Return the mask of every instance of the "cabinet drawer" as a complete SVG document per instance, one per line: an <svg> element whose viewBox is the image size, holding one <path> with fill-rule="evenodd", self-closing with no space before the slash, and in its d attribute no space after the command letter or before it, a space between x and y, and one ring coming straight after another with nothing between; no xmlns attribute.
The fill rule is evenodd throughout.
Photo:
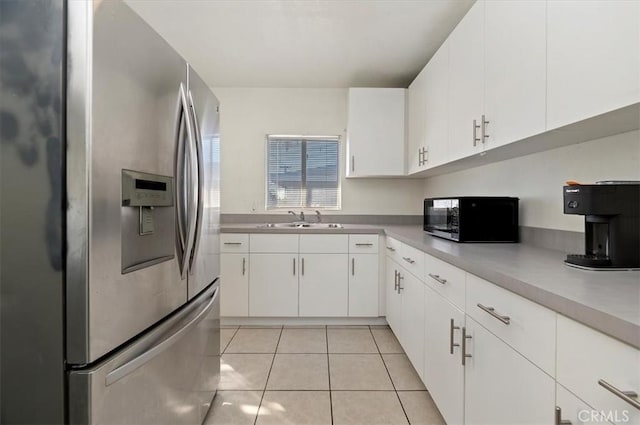
<svg viewBox="0 0 640 425"><path fill-rule="evenodd" d="M386 236L385 247L385 251L388 257L399 263L402 259L400 253L400 248L402 243L395 239Z"/></svg>
<svg viewBox="0 0 640 425"><path fill-rule="evenodd" d="M401 242L399 253L400 258L398 261L406 270L410 272L415 276L421 281L423 281L425 272L424 262L424 258L425 254L421 251L402 243Z"/></svg>
<svg viewBox="0 0 640 425"><path fill-rule="evenodd" d="M465 289L466 273L462 270L443 261L426 254L424 255L425 267L425 274L424 278L426 283L452 303L464 311L465 303Z"/></svg>
<svg viewBox="0 0 640 425"><path fill-rule="evenodd" d="M378 234L374 235L349 235L349 253L367 253L378 254Z"/></svg>
<svg viewBox="0 0 640 425"><path fill-rule="evenodd" d="M249 234L240 234L229 233L225 234L220 234L220 245L221 243L220 251L224 253L245 253L249 251Z"/></svg>
<svg viewBox="0 0 640 425"><path fill-rule="evenodd" d="M556 313L531 301L468 273L466 283L466 313L550 375L555 377L555 341Z"/></svg>
<svg viewBox="0 0 640 425"><path fill-rule="evenodd" d="M251 253L298 253L298 242L299 236L296 234L251 234L250 237Z"/></svg>
<svg viewBox="0 0 640 425"><path fill-rule="evenodd" d="M348 235L328 235L317 234L313 235L300 235L300 253L333 253L335 254L348 252Z"/></svg>
<svg viewBox="0 0 640 425"><path fill-rule="evenodd" d="M640 350L623 343L568 318L558 315L557 331L558 349L557 381L595 409L611 415L609 420L614 423L640 423L640 410L602 386L599 382L607 383L621 391L633 391L640 394Z"/></svg>

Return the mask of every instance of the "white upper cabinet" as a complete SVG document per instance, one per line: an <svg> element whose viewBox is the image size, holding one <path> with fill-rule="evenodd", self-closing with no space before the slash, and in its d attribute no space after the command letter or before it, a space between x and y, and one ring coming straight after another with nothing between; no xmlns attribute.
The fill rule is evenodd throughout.
<svg viewBox="0 0 640 425"><path fill-rule="evenodd" d="M408 118L407 123L408 131L407 154L407 165L408 175L426 168L424 157L426 149L426 106L428 97L426 84L427 74L426 66L408 87Z"/></svg>
<svg viewBox="0 0 640 425"><path fill-rule="evenodd" d="M571 1L550 0L547 5L547 75L548 81L547 128L552 129L629 105L640 102L640 2L611 0Z"/></svg>
<svg viewBox="0 0 640 425"><path fill-rule="evenodd" d="M449 122L449 145L452 154L450 159L455 160L482 151L481 118L483 114L484 100L484 18L485 2L477 1L451 34L448 40L449 44Z"/></svg>
<svg viewBox="0 0 640 425"><path fill-rule="evenodd" d="M400 176L405 175L405 115L406 89L390 88L350 88L348 103L347 166L347 177L388 176Z"/></svg>
<svg viewBox="0 0 640 425"><path fill-rule="evenodd" d="M545 132L546 80L546 1L542 0L496 0L485 2L485 30L484 35L485 55L484 59L485 81L485 101L484 112L486 119L485 131L487 136L483 142L484 149L489 149Z"/></svg>
<svg viewBox="0 0 640 425"><path fill-rule="evenodd" d="M425 129L426 151L423 157L423 162L427 169L441 164L448 160L448 120L449 60L449 43L445 42L435 54L425 68L426 104Z"/></svg>

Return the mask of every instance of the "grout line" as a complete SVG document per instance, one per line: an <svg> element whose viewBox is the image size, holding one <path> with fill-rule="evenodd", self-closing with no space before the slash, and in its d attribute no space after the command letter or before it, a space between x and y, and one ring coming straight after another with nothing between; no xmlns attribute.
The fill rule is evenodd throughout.
<svg viewBox="0 0 640 425"><path fill-rule="evenodd" d="M397 390L387 366L385 362L376 340L371 329L370 325L369 328L370 332L382 361L383 364L391 382L393 387L393 389L399 402L406 419L408 424L410 425L410 420L400 398Z"/></svg>
<svg viewBox="0 0 640 425"><path fill-rule="evenodd" d="M330 408L331 424L333 425L334 421L333 413L332 396L332 392L330 370L329 348L328 345L328 329L325 325L325 337L326 343L327 365L328 378L329 386Z"/></svg>
<svg viewBox="0 0 640 425"><path fill-rule="evenodd" d="M276 345L275 349L274 349L272 361L262 393L261 399L257 409L256 416L254 420L254 425L256 425L258 420L259 414L264 398L269 380L275 360L276 355L278 346L283 332L283 328L281 325L280 331Z"/></svg>
<svg viewBox="0 0 640 425"><path fill-rule="evenodd" d="M220 355L225 354L227 349L236 335L237 333L240 328L236 328L232 336L227 343L224 348L225 349L221 349L221 351Z"/></svg>

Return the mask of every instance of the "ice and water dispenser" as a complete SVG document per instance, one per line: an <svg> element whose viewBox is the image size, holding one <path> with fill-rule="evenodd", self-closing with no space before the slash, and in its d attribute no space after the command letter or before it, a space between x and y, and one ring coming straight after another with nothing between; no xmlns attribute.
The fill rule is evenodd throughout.
<svg viewBox="0 0 640 425"><path fill-rule="evenodd" d="M122 251L122 274L128 273L174 258L175 242L175 226L173 186L173 178L171 177L128 170L122 170L121 237Z"/></svg>

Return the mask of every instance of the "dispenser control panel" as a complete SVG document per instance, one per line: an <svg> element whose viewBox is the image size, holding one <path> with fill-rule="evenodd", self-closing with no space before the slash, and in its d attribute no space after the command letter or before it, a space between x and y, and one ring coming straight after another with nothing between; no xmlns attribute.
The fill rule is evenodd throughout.
<svg viewBox="0 0 640 425"><path fill-rule="evenodd" d="M173 205L173 179L172 177L127 170L122 170L122 206L139 207L167 207Z"/></svg>

